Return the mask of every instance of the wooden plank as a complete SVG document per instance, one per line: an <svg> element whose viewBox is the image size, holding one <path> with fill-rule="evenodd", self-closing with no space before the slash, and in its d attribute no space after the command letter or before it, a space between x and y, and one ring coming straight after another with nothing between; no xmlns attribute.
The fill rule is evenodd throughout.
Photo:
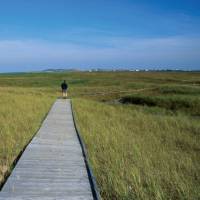
<svg viewBox="0 0 200 200"><path fill-rule="evenodd" d="M0 200L79 200L92 200L93 197L82 151L75 129L71 109L70 100L59 99L54 104L38 132L26 149L22 155L12 173L5 184L0 193Z"/></svg>

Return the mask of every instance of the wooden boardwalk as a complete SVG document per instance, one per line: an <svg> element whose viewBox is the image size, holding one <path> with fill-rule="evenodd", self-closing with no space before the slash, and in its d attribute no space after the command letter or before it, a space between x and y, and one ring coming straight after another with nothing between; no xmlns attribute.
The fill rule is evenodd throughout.
<svg viewBox="0 0 200 200"><path fill-rule="evenodd" d="M0 200L90 200L94 199L92 193L91 186L89 181L85 163L81 148L74 125L71 108L70 100L59 99L54 104L38 132L26 149L22 155L12 173L3 187L0 193Z"/></svg>

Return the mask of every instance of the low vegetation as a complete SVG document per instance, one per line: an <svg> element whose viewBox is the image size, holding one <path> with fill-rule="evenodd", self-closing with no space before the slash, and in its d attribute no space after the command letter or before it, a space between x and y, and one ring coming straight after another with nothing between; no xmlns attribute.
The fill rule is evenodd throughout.
<svg viewBox="0 0 200 200"><path fill-rule="evenodd" d="M141 107L117 105L107 105L97 102L77 99L73 101L78 121L89 155L90 161L98 181L103 199L160 199L164 200L171 199L198 199L200 196L200 159L199 155L200 151L200 124L198 120L182 115L174 115L161 109L153 110L146 107Z"/></svg>
<svg viewBox="0 0 200 200"><path fill-rule="evenodd" d="M4 87L0 88L0 92L1 96L0 101L0 159L0 183L2 184L6 175L8 175L12 169L13 163L18 156L36 132L49 109L55 98L49 94L49 95L45 94L43 90L35 89L31 88L27 89L19 88Z"/></svg>
<svg viewBox="0 0 200 200"><path fill-rule="evenodd" d="M77 115L77 120L89 154L89 160L96 176L102 199L142 199L146 200L151 199L163 200L168 199L172 200L179 199L200 199L200 147L200 77L200 73L170 72L166 73L154 72L82 72L69 72L67 73L34 73L0 74L0 183L2 183L8 173L12 170L13 162L34 135L55 99L60 95L60 82L65 79L69 85L69 97L73 99L74 108Z"/></svg>
<svg viewBox="0 0 200 200"><path fill-rule="evenodd" d="M126 96L121 98L119 101L124 104L130 103L132 104L143 105L152 106L156 106L172 110L173 111L180 111L180 110L184 112L189 113L192 115L196 116L200 116L200 94L199 97L185 96L178 96L180 95L174 96L167 96L163 95L157 96L135 95L130 95L132 96Z"/></svg>

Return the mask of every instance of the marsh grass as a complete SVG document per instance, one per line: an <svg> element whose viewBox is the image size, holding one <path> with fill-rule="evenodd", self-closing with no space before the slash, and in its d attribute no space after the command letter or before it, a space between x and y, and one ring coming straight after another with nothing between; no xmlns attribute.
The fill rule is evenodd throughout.
<svg viewBox="0 0 200 200"><path fill-rule="evenodd" d="M148 90L141 94L132 94L126 95L121 97L119 101L120 102L124 104L131 104L151 106L161 107L175 112L178 111L182 111L188 114L196 116L200 116L200 87L194 86L187 86L174 85L170 86L159 86L153 89L148 91Z"/></svg>
<svg viewBox="0 0 200 200"><path fill-rule="evenodd" d="M33 136L36 132L40 125L45 115L48 111L55 98L55 96L48 94L47 90L44 94L44 90L35 90L32 88L27 89L19 88L3 87L5 88L0 88L0 135L0 183L2 184L4 180L6 174L10 173L10 169L11 171L13 162L17 157Z"/></svg>
<svg viewBox="0 0 200 200"><path fill-rule="evenodd" d="M55 98L60 96L60 82L65 79L69 85L69 98L73 98L74 107L78 117L78 122L86 144L91 165L94 170L103 199L142 199L146 200L151 199L163 200L168 199L200 199L199 188L200 167L199 146L200 120L198 115L194 118L194 113L199 113L199 109L200 73L172 72L165 73L155 72L75 72L68 72L64 73L34 73L0 74L0 183L5 179L5 174L11 170L13 162L34 135L39 127ZM128 96L140 98L146 103L125 105L113 104L120 99ZM153 101L156 106L149 106L148 101ZM176 109L171 109L172 101ZM185 107L183 102L190 105ZM128 91L123 93L120 91Z"/></svg>
<svg viewBox="0 0 200 200"><path fill-rule="evenodd" d="M179 110L183 111L192 115L200 116L200 96L195 98L191 96L175 96L177 95L172 96L168 96L164 95L156 96L136 95L131 95L129 96L121 97L120 102L126 104L128 103L140 105L155 106L161 107L175 111Z"/></svg>
<svg viewBox="0 0 200 200"><path fill-rule="evenodd" d="M200 196L200 159L199 155L200 151L199 144L200 146L200 127L199 120L194 120L182 115L168 115L163 112L158 115L150 111L147 113L145 108L135 108L135 106L107 105L101 103L79 99L75 99L73 102L79 125L89 153L90 161L96 176L98 184L100 187L103 199L174 199L198 199Z"/></svg>

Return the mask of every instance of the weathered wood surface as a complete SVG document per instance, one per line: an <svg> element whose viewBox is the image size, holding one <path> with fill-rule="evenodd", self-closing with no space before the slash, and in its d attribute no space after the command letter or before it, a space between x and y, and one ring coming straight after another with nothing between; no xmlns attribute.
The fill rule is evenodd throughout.
<svg viewBox="0 0 200 200"><path fill-rule="evenodd" d="M22 155L12 173L5 184L0 193L0 200L92 200L93 198L86 168L80 144L78 140L73 121L70 100L59 99L55 103L47 116L38 132L26 149Z"/></svg>

